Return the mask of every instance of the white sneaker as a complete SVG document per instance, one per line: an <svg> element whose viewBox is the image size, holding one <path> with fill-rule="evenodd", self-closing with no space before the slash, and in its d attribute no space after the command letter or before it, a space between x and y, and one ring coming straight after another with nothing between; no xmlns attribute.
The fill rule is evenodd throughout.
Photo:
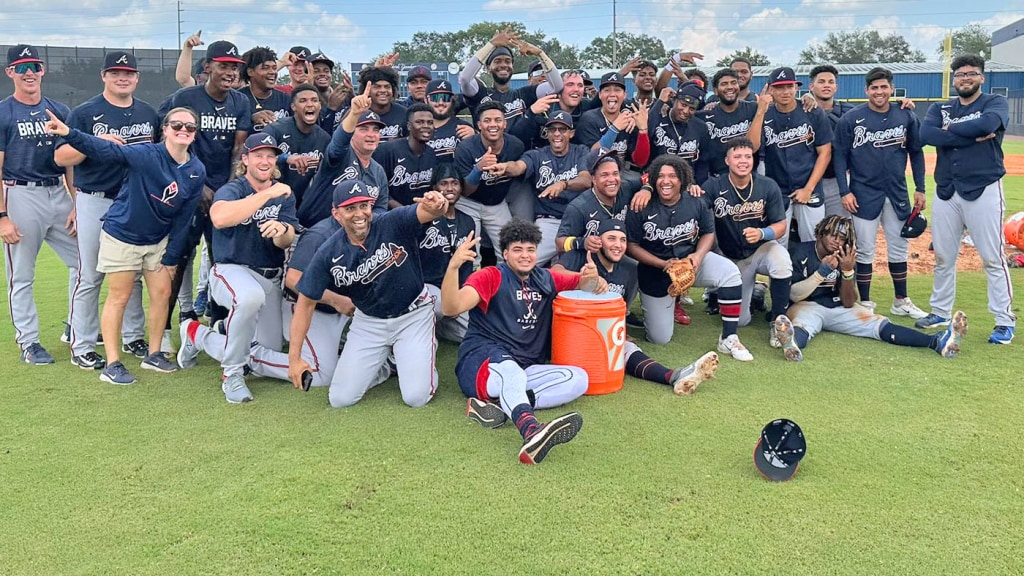
<svg viewBox="0 0 1024 576"><path fill-rule="evenodd" d="M864 301L858 301L859 305L870 310L874 312L877 306L876 302L868 300Z"/></svg>
<svg viewBox="0 0 1024 576"><path fill-rule="evenodd" d="M753 356L740 341L737 334L733 334L724 339L720 339L718 345L718 353L731 355L735 359L741 361L753 361Z"/></svg>
<svg viewBox="0 0 1024 576"><path fill-rule="evenodd" d="M175 354L176 350L173 345L171 338L171 330L165 330L162 338L161 343L160 351L169 354Z"/></svg>
<svg viewBox="0 0 1024 576"><path fill-rule="evenodd" d="M893 303L890 310L890 313L897 316L908 316L916 320L926 317L928 314L913 304L913 303L909 297L901 299L894 299Z"/></svg>

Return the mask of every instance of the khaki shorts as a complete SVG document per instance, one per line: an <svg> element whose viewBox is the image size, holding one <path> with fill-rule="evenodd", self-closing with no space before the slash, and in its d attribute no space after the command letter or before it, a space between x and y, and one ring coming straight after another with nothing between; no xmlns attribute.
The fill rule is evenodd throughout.
<svg viewBox="0 0 1024 576"><path fill-rule="evenodd" d="M105 274L130 271L135 272L143 270L156 270L160 268L168 239L164 237L158 244L138 246L123 242L113 237L101 229L100 238L100 246L97 264L97 271Z"/></svg>

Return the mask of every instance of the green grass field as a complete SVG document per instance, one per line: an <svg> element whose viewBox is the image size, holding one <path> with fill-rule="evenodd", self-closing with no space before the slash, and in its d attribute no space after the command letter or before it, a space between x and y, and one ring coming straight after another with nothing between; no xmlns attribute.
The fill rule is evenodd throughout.
<svg viewBox="0 0 1024 576"><path fill-rule="evenodd" d="M58 342L66 306L66 274L46 248L35 285L44 343L58 359L56 366L32 367L19 363L9 318L0 329L0 574L689 574L1020 574L1024 552L1024 402L1020 382L1022 340L1006 348L985 343L992 326L980 272L960 275L958 301L972 322L960 359L943 360L934 353L829 333L813 340L802 364L787 363L769 346L763 318L740 332L757 359L748 365L724 358L718 376L690 397L677 397L666 387L627 378L624 390L612 396L585 397L566 408L582 412L586 425L575 441L557 449L538 467L521 466L515 457L521 441L512 426L487 431L463 418L464 400L453 378L455 347L443 343L437 355L443 383L436 398L422 410L403 406L394 379L376 389L354 408L333 411L326 404L326 388L303 393L280 381L250 380L256 400L244 406L224 403L216 364L204 356L199 368L170 376L140 371L135 359L127 361L140 383L130 387L113 387L70 365L68 348ZM779 416L792 418L805 430L809 450L797 476L789 483L770 484L755 471L750 457L762 425ZM689 362L715 345L719 322L693 309L694 325L678 328L670 346L644 345L646 352L672 366ZM912 277L911 296L926 308L931 278ZM1007 179L1011 205L1024 210L1024 178ZM873 293L881 308L888 307L891 283L879 277ZM1020 290L1024 274L1014 271L1013 281Z"/></svg>

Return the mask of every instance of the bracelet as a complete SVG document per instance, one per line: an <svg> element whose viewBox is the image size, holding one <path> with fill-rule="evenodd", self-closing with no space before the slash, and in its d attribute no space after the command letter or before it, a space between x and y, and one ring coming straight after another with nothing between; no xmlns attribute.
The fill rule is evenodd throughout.
<svg viewBox="0 0 1024 576"><path fill-rule="evenodd" d="M853 280L855 276L855 272L852 270L848 271L844 270L841 273L843 279L846 280Z"/></svg>

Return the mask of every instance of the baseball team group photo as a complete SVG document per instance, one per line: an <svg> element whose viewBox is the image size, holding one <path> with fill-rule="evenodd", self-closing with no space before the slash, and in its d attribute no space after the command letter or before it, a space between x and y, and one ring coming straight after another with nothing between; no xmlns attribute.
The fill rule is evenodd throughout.
<svg viewBox="0 0 1024 576"><path fill-rule="evenodd" d="M178 19L176 49L63 49L17 26L3 36L7 89L0 101L0 228L6 271L0 376L0 573L574 573L601 574L761 573L783 569L800 573L1020 573L1024 410L1015 330L1024 253L1024 13L984 2L960 16L908 6L818 6L820 24L788 19L808 48L793 50L771 30L705 3L571 2L542 9L509 0L470 9L397 3L393 30L350 5L278 7L235 26L226 6L129 7L138 19L132 43ZM120 29L105 3L66 10ZM566 17L574 4L609 12L612 24ZM771 2L759 21L782 23L794 2Z"/></svg>

